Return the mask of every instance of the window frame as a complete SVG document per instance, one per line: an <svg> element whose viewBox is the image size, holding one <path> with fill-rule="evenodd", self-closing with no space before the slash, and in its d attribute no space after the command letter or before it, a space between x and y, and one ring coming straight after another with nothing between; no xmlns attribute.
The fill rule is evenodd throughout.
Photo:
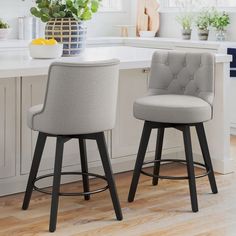
<svg viewBox="0 0 236 236"><path fill-rule="evenodd" d="M170 12L179 12L180 8L178 7L173 7L169 6L169 0L159 0L161 5L161 7L159 11L164 13L167 12L167 13ZM232 12L234 12L235 14L236 10L236 6L234 7L219 7L221 6L215 8L221 11ZM198 12L200 10L194 10L194 12Z"/></svg>
<svg viewBox="0 0 236 236"><path fill-rule="evenodd" d="M106 8L101 7L99 11L97 12L100 13L112 13L110 12L114 13L118 13L125 12L124 7L124 1L126 0L120 0L121 2L121 7L120 9L112 8L113 1L114 2L118 1L116 0L108 0L109 2L110 7Z"/></svg>

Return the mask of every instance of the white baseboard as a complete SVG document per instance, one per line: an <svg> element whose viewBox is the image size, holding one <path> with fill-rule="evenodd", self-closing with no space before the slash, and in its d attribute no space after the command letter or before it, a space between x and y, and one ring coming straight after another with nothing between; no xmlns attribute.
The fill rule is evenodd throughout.
<svg viewBox="0 0 236 236"><path fill-rule="evenodd" d="M233 159L229 159L222 161L223 160L219 160L212 158L211 157L213 167L215 172L219 173L224 175L227 174L234 172L234 161ZM198 154L193 154L194 158L194 161L204 164L203 158L202 155ZM177 154L178 158L185 159L185 153L182 151Z"/></svg>
<svg viewBox="0 0 236 236"><path fill-rule="evenodd" d="M13 194L23 192L25 191L26 185L28 179L28 175L23 175L11 178L3 179L0 180L0 196L10 195ZM111 159L114 174L115 173L120 173L133 170L136 158L136 156L128 156L126 157L118 158L114 159ZM104 174L101 162L99 161L95 162L89 163L89 172L104 175ZM69 176L62 178L62 184L73 182L80 180L82 178L79 176ZM51 182L52 180L45 179L40 181L40 187L46 187L51 186ZM71 167L63 168L63 171L79 171L80 169L80 165L79 165ZM176 158L176 153L174 149L172 153L163 154L164 158ZM155 153L149 153L145 159L146 161L153 160L154 154ZM43 175L51 173L48 171L44 171L39 173L39 175Z"/></svg>

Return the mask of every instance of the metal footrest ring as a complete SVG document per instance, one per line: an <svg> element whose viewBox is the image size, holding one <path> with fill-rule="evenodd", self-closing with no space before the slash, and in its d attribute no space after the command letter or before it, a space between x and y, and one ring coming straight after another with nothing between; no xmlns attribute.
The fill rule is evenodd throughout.
<svg viewBox="0 0 236 236"><path fill-rule="evenodd" d="M91 191L87 192L82 192L74 193L76 192L70 193L66 193L60 192L59 195L62 196L79 196L90 195L100 193L105 191L110 187L107 185L105 187ZM51 177L55 176L52 174L47 174L49 175L45 175L37 177L34 182L34 190L42 193L52 195L52 191L51 191L46 190L44 189L49 187L41 188L37 187L35 184L37 181ZM96 174L91 173L73 172L62 172L61 175L78 175L94 177L100 179L101 179L107 182L107 180L105 176L103 176Z"/></svg>
<svg viewBox="0 0 236 236"><path fill-rule="evenodd" d="M141 169L141 173L147 176L152 177L153 177L161 179L178 180L185 180L190 178L187 176L178 176L180 177L174 176L168 176L154 175L150 173L146 172L142 170ZM167 159L163 160L156 160L144 163L143 166L156 163L180 163L185 164L188 162L185 160ZM198 178L201 178L209 175L210 171L206 171L204 174L195 176L196 180ZM194 165L198 166L203 167L206 169L206 166L203 164L198 162L194 162Z"/></svg>

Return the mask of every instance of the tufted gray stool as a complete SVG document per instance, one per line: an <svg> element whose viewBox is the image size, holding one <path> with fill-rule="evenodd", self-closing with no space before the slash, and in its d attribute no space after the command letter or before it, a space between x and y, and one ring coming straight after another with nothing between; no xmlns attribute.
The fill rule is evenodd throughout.
<svg viewBox="0 0 236 236"><path fill-rule="evenodd" d="M50 222L49 231L54 232L56 227L59 196L84 196L86 201L90 199L90 195L104 191L109 188L117 219L122 221L122 214L114 180L108 152L104 135L104 131L114 129L115 122L118 88L119 66L119 61L114 59L106 61L85 63L54 63L50 66L47 86L44 104L32 107L28 113L28 125L31 129L39 132L31 169L22 208L24 210L28 209L33 189L52 195ZM63 152L64 144L71 139L79 139L81 166L82 172L61 172L62 168ZM37 175L43 151L47 137L57 137L54 174L37 177ZM86 139L96 140L104 169L105 177L99 175L88 173L88 169L86 149ZM60 192L60 187L61 175L71 175L82 175L84 191L83 193L64 193ZM90 191L89 186L89 176L101 178L107 182L107 186L98 190ZM38 180L46 178L53 175L53 186L51 192L38 188L35 184Z"/></svg>
<svg viewBox="0 0 236 236"><path fill-rule="evenodd" d="M218 192L215 179L204 128L203 123L212 119L213 110L214 86L214 56L208 53L186 53L173 51L169 52L164 52L156 52L153 56L149 82L148 96L136 100L134 104L134 116L138 119L145 121L141 140L137 158L132 181L129 194L128 201L132 202L134 199L139 179L141 173L153 177L153 185L158 185L158 179L188 179L190 191L192 208L193 212L198 212L198 205L195 178L208 176L213 194ZM183 132L186 160L161 160L164 132L165 128L174 128ZM172 176L159 176L160 162L170 162L175 161L187 164L188 176L176 177ZM202 152L205 165L193 161L190 131L191 126L195 127L197 132ZM144 159L152 129L158 129L155 158L153 162L144 163ZM194 164L206 167L206 174L199 176L195 176ZM142 170L143 165L154 163L154 168L153 175Z"/></svg>

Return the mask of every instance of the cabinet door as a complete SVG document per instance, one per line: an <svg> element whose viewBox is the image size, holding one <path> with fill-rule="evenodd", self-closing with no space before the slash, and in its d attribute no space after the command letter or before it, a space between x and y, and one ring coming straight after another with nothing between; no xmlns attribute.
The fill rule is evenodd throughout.
<svg viewBox="0 0 236 236"><path fill-rule="evenodd" d="M144 122L139 120L135 119L133 115L133 104L136 99L143 96L147 93L148 73L145 73L141 70L128 70L124 71L121 71L120 75L119 88L118 102L117 117L116 126L112 132L112 157L117 158L127 156L135 155L137 154ZM163 149L170 149L175 148L181 146L181 138L177 138L179 134L177 134L178 131L171 129L167 129L165 132L165 137ZM150 137L148 148L148 152L150 155L154 155L156 145L156 141L157 131L152 129L151 139Z"/></svg>
<svg viewBox="0 0 236 236"><path fill-rule="evenodd" d="M172 128L168 128L170 129L165 129L164 138L163 146L163 150L170 150L176 148L181 148L183 145L182 136L182 132L179 131ZM149 151L154 152L155 152L156 145L157 131L158 130L153 130L152 133L149 146Z"/></svg>
<svg viewBox="0 0 236 236"><path fill-rule="evenodd" d="M236 78L231 78L230 83L230 101L235 101L236 99L236 92L235 94L236 88ZM231 110L230 118L231 120L231 127L236 128L236 106L232 105L230 110Z"/></svg>
<svg viewBox="0 0 236 236"><path fill-rule="evenodd" d="M22 79L22 151L21 170L21 174L25 174L29 173L38 133L33 131L27 127L27 112L30 107L38 104L42 104L43 102L46 89L47 77L26 77ZM63 163L63 167L72 167L80 163L78 140L71 140L65 144ZM46 144L44 151L43 156L42 162L40 166L40 170L50 170L53 168L55 155L56 138L48 138ZM100 159L100 158L95 141L87 141L88 153L88 161L93 162Z"/></svg>
<svg viewBox="0 0 236 236"><path fill-rule="evenodd" d="M16 172L16 80L17 79L13 78L0 79L0 178L5 178L15 176Z"/></svg>
<svg viewBox="0 0 236 236"><path fill-rule="evenodd" d="M125 70L120 72L119 87L116 125L112 132L112 157L114 158L128 156L137 154L139 144L143 126L144 122L139 120L135 119L133 115L133 104L136 99L140 97L144 96L147 91L147 73L145 73L141 70Z"/></svg>

